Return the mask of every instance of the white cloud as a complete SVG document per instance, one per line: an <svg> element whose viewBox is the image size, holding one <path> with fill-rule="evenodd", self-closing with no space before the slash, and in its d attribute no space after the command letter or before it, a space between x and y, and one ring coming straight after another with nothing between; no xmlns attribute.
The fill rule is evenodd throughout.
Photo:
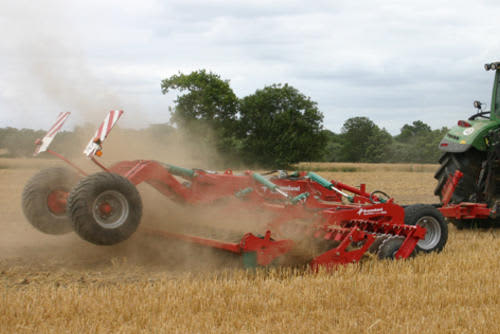
<svg viewBox="0 0 500 334"><path fill-rule="evenodd" d="M32 128L49 126L43 116L70 109L94 119L110 108L122 108L128 111L123 123L129 126L143 126L150 122L168 121L167 109L174 98L161 96L160 80L175 73L207 68L230 80L237 95L242 97L272 83L287 82L317 101L325 117L325 127L338 132L347 117L366 116L395 134L403 125L419 118L434 127L449 126L472 112L471 101L477 98L489 104L492 76L481 70L483 62L496 60L500 51L500 42L494 38L500 25L495 19L486 19L500 7L496 2L440 1L422 1L410 3L397 1L315 1L306 3L299 1L131 1L52 1L36 6L30 1L5 2L0 3L0 60L5 70L0 73L0 126L26 127L27 114Z"/></svg>

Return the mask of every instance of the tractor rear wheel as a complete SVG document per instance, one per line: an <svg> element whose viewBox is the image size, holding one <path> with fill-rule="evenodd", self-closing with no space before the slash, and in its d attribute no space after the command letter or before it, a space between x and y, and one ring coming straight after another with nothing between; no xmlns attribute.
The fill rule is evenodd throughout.
<svg viewBox="0 0 500 334"><path fill-rule="evenodd" d="M33 176L27 183L23 190L22 197L22 209L25 216L33 227L46 234L58 235L68 233L72 231L72 227L70 219L66 213L66 199L72 187L77 183L79 178L78 174L71 170L63 167L53 167L42 170Z"/></svg>
<svg viewBox="0 0 500 334"><path fill-rule="evenodd" d="M68 210L75 232L85 240L97 245L112 245L128 239L137 229L142 215L142 202L136 187L126 178L117 174L105 172L100 172L84 178L79 182L71 192L68 199Z"/></svg>
<svg viewBox="0 0 500 334"><path fill-rule="evenodd" d="M450 219L451 223L455 225L455 226L458 230L462 230L481 229L498 228L499 226L499 218L494 219L492 218L487 218L485 219Z"/></svg>
<svg viewBox="0 0 500 334"><path fill-rule="evenodd" d="M447 152L443 154L439 160L440 167L434 176L438 181L438 184L433 193L441 198L439 199L442 200L442 190L449 176L454 174L456 170L460 170L463 174L451 198L450 203L458 203L470 200L470 197L475 194L476 188L476 182L479 176L483 159L482 153L474 149L469 149L471 150L461 153L453 153Z"/></svg>
<svg viewBox="0 0 500 334"><path fill-rule="evenodd" d="M417 252L422 252L429 253L434 251L439 252L443 249L447 241L448 235L448 227L441 213L433 206L425 204L416 204L405 207L405 216L404 221L406 225L418 225L424 227L427 231L424 239L420 240L415 248Z"/></svg>
<svg viewBox="0 0 500 334"><path fill-rule="evenodd" d="M442 190L450 175L452 176L456 170L460 170L463 174L463 176L458 183L450 200L450 204L457 204L466 201L472 201L476 192L476 183L479 177L482 161L485 159L484 154L474 149L471 149L462 153L455 153L447 152L443 154L439 160L440 167L434 176L438 181L438 183L433 193L438 196L442 203ZM469 220L451 220L449 221L459 229L468 228L472 228L474 224Z"/></svg>

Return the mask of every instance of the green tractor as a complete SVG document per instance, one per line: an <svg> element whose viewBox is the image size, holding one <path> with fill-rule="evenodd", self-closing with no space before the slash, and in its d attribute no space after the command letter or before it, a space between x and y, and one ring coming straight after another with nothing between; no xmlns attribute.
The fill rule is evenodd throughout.
<svg viewBox="0 0 500 334"><path fill-rule="evenodd" d="M484 227L493 224L500 224L500 216L496 217L497 207L500 207L500 71L500 62L492 62L484 66L487 71L491 70L495 71L490 111L482 111L482 102L474 101L474 106L479 111L465 120L459 120L457 125L451 129L440 142L439 147L444 152L439 160L440 166L434 177L439 181L435 190L435 195L439 196L443 204L444 189L447 182L454 173L458 170L463 173L449 201L450 204L467 203L484 203L491 209L491 213L487 219L450 219L459 229L474 226Z"/></svg>

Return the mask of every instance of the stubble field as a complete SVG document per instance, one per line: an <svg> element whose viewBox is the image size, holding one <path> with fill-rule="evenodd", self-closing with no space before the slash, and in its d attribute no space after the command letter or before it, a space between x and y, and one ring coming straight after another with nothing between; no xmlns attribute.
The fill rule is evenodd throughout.
<svg viewBox="0 0 500 334"><path fill-rule="evenodd" d="M101 247L90 245L72 234L56 237L44 235L32 228L22 214L20 203L22 189L27 179L39 169L54 162L27 160L0 160L0 333L126 333L149 332L184 333L446 333L495 333L500 331L500 291L499 276L500 232L495 230L459 231L450 225L448 244L441 254L420 255L407 261L381 261L371 259L330 272L311 273L305 270L275 268L250 272L240 269L236 259L211 251L144 236L140 232L124 243L111 247ZM407 165L376 165L322 164L320 175L350 184L366 183L370 190L380 189L390 194L400 203L435 203L433 172L437 166ZM180 208L170 208L158 197L141 187L147 201L145 220L152 219L167 226L189 218L170 213Z"/></svg>

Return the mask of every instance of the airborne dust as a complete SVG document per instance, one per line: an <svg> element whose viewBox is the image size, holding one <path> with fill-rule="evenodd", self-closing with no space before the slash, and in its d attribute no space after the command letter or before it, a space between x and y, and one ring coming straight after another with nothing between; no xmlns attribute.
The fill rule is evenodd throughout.
<svg viewBox="0 0 500 334"><path fill-rule="evenodd" d="M8 33L3 41L5 51L0 57L6 59L10 65L3 75L8 85L2 90L8 109L7 114L15 118L22 114L26 128L43 126L47 129L60 111L72 111L68 126L77 125L87 122L97 127L109 109L123 109L125 114L104 145L104 155L102 161L107 165L120 160L133 159L151 159L187 167L209 168L221 161L213 148L199 144L204 138L197 138L195 133L175 133L162 145L150 137L139 136L132 131L121 131L120 124L144 124L143 106L130 94L125 96L118 93L114 87L108 87L101 82L87 64L85 52L79 44L79 36L72 26L66 2L54 0L46 1L43 6L33 6L31 2L21 0L14 3L2 3L0 28ZM6 163L9 167L0 170L0 206L2 214L2 232L0 236L0 259L8 266L25 265L48 268L98 268L117 261L153 267L188 268L218 267L228 259L211 250L170 240L166 241L144 236L140 230L128 240L116 246L98 247L81 240L73 233L63 236L48 236L32 228L22 214L20 202L23 187L27 180L41 168L47 165L62 164L57 161L42 161L43 157L28 160L24 159ZM205 209L186 207L171 202L159 193L145 185L140 185L144 209L141 224L180 231L199 232L208 237L235 240L235 235L242 236L244 232L255 230L266 218L216 210L210 207ZM82 156L74 159L76 163L88 172L95 172L99 170ZM86 144L95 129L82 134L81 142ZM217 225L217 232L207 230L207 225ZM68 148L79 152L83 151L84 146ZM167 98L164 109L169 109Z"/></svg>

